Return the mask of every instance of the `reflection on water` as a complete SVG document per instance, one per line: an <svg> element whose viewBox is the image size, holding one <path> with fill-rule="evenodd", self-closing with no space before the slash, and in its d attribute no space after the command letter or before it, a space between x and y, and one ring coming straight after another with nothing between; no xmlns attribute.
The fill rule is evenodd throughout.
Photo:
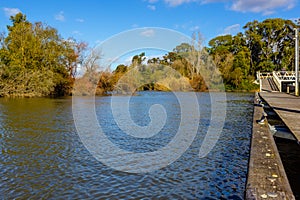
<svg viewBox="0 0 300 200"><path fill-rule="evenodd" d="M252 118L252 94L227 93L227 116L221 137L213 150L207 157L200 159L198 155L200 147L210 122L210 102L209 93L199 93L200 111L201 115L198 133L190 148L175 162L160 170L144 174L130 174L113 170L94 159L89 152L85 149L76 132L72 115L72 98L58 99L48 99L44 98L30 99L0 99L0 199L11 199L18 198L47 199L67 198L74 199L139 199L143 198L194 199L243 199L245 186L249 153ZM168 115L167 122L160 133L148 139L134 139L123 133L117 126L113 119L110 107L110 97L96 97L96 109L99 122L107 135L118 147L139 152L154 151L166 145L177 131L180 114L180 106L172 93L144 92L140 95L132 97L131 108L132 119L139 125L145 125L149 124L148 107L154 104L160 104L165 107Z"/></svg>

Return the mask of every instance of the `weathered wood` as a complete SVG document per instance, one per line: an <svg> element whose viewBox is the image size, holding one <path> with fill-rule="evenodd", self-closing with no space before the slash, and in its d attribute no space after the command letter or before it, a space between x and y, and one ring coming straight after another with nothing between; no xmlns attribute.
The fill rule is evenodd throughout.
<svg viewBox="0 0 300 200"><path fill-rule="evenodd" d="M262 118L263 108L257 105L257 100L255 103L253 118L253 131L252 136L250 157L249 164L248 175L245 198L249 200L264 199L280 199L295 200L280 158L274 139L271 133L267 124L266 120L264 124L259 124L256 122Z"/></svg>
<svg viewBox="0 0 300 200"><path fill-rule="evenodd" d="M280 92L275 93L271 92L261 92L260 95L268 104L275 111L285 124L288 127L299 143L300 141L300 97L298 97L284 93L278 93Z"/></svg>

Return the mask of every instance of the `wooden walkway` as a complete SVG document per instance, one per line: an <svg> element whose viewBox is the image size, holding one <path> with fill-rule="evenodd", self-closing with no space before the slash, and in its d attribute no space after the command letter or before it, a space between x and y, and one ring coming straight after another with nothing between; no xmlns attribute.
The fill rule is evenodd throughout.
<svg viewBox="0 0 300 200"><path fill-rule="evenodd" d="M274 199L279 200L295 200L293 193L290 186L275 143L273 136L271 133L267 123L261 124L256 122L261 119L263 111L263 107L259 106L257 100L258 96L256 96L253 118L253 125L250 158L249 163L247 183L245 197L246 200Z"/></svg>
<svg viewBox="0 0 300 200"><path fill-rule="evenodd" d="M263 123L259 124L257 120L261 119L264 112L263 108L259 105L257 100L261 98L269 104L278 115L293 134L300 145L300 97L296 97L285 93L274 91L276 89L269 79L261 79L261 93L256 94L253 118L253 125L251 147L246 193L246 200L269 199L285 199L289 200L295 199L285 172L276 144L269 128L267 120Z"/></svg>
<svg viewBox="0 0 300 200"><path fill-rule="evenodd" d="M278 91L278 89L272 78L266 78L261 80L262 87L262 91L270 92L274 92Z"/></svg>
<svg viewBox="0 0 300 200"><path fill-rule="evenodd" d="M293 134L299 143L300 143L300 97L296 97L292 95L284 93L276 92L260 92L260 96L269 104L278 115Z"/></svg>

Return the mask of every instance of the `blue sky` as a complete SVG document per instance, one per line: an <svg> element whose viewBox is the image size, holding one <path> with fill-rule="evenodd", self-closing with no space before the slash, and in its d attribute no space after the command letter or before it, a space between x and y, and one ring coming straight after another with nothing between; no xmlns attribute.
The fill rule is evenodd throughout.
<svg viewBox="0 0 300 200"><path fill-rule="evenodd" d="M21 12L25 14L30 22L42 22L57 29L60 35L64 38L72 37L79 41L87 42L91 48L95 47L110 38L114 38L118 34L133 29L147 27L154 27L168 29L172 30L190 37L195 32L200 32L206 45L209 40L219 35L226 34L233 34L243 31L243 26L248 22L255 20L261 21L267 18L279 18L295 20L294 19L300 18L300 6L297 0L118 0L26 0L0 0L0 31L6 31L6 25L10 24L9 16ZM130 56L137 54L137 52L129 52L127 58L123 55L111 55L105 54L108 60L112 60L119 56L123 56L123 60L130 60ZM146 34L145 36L149 38L154 30L142 29L141 34ZM157 51L151 51L152 57L160 53ZM132 40L127 42L129 47ZM127 38L124 35L119 38ZM170 38L166 36L166 40Z"/></svg>
<svg viewBox="0 0 300 200"><path fill-rule="evenodd" d="M191 36L193 32L198 31L202 34L206 42L218 35L229 33L234 34L243 30L242 28L246 23L255 19L261 21L267 18L273 18L278 17L286 19L291 19L300 18L300 7L297 0L127 0L112 1L106 0L31 0L26 1L18 0L0 0L0 6L1 10L0 17L0 31L6 31L6 25L10 24L9 16L19 11L27 15L28 20L32 22L40 21L49 25L57 29L64 38L73 37L80 41L84 41L93 46L102 41L118 33L135 28L148 27L158 27L172 29L187 35Z"/></svg>

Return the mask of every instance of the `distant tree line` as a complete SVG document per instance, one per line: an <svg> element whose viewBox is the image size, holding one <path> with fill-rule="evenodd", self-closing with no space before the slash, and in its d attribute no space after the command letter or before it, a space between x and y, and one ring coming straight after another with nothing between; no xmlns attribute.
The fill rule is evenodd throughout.
<svg viewBox="0 0 300 200"><path fill-rule="evenodd" d="M137 64L142 65L142 70L150 70L152 64L161 65L167 65L178 71L182 76L186 77L195 91L206 91L209 89L218 89L213 87L214 82L219 80L207 78L218 72L214 70L207 74L208 70L203 70L208 63L199 64L199 60L203 61L204 52L208 52L221 75L226 91L253 91L258 89L258 85L255 82L257 71L262 71L295 70L295 42L293 39L294 32L293 28L299 28L299 20L295 23L290 20L277 18L273 19L267 19L261 22L255 20L244 25L244 33L239 33L235 35L223 35L215 37L209 41L209 47L195 49L195 44L201 43L201 39L200 35L197 42L194 35L192 44L183 43L174 48L172 52L170 52L161 58L153 58L148 60L146 64L141 64L145 57L144 53L134 56L132 60L132 64L128 66L121 64L113 72L103 71L100 76L100 80L98 84L98 89L99 93L106 93L112 91L119 78L125 73ZM139 90L168 90L167 88L157 84L147 84Z"/></svg>
<svg viewBox="0 0 300 200"><path fill-rule="evenodd" d="M218 85L222 82L220 74L218 77L218 70L215 66L203 63L199 64L200 62L199 57L202 57L202 60L210 56L206 53L204 48L203 51L196 51L190 44L184 43L177 46L173 51L168 53L161 57L152 58L147 60L147 58L144 52L134 56L133 57L130 65L120 64L113 71L109 70L98 71L96 76L92 73L85 73L83 77L76 79L80 84L76 89L79 94L88 95L93 94L95 90L97 95L110 94L117 91L119 92L126 91L127 87L131 87L132 82L140 82L141 85L137 88L134 88L138 91L175 91L187 91L191 90L196 91L219 90ZM134 70L136 70L135 75L129 75L128 80L124 82L124 79L120 81L125 75L129 74ZM97 85L97 87L93 89L93 85ZM174 70L178 73L173 73ZM195 65L191 64L194 62Z"/></svg>
<svg viewBox="0 0 300 200"><path fill-rule="evenodd" d="M89 55L84 57L84 53L88 44L70 39L65 40L59 36L57 30L40 22L30 23L22 13L11 17L12 26L7 26L8 34L0 34L0 96L54 96L75 94L88 95L95 92L100 95L109 94L113 91L120 90L125 86L117 85L121 78L132 69L136 69L146 82L136 90L152 90L167 91L171 88L178 90L186 90L186 82L196 91L220 90L220 83L224 83L226 91L252 91L256 89L255 78L257 71L294 70L294 60L295 56L294 41L291 37L294 33L293 28L299 28L299 23L294 23L290 20L279 19L267 19L261 22L255 20L246 24L243 28L245 32L234 35L224 35L218 36L209 41L209 47L202 47L201 34L193 35L191 44L185 43L180 44L162 57L147 59L144 52L134 56L129 65L120 64L113 70L108 69L102 70L98 62L101 57L101 53L91 51ZM172 76L162 74L166 71L165 65L181 74ZM85 69L85 74L80 77L76 77L78 65ZM74 85L75 77L79 87L72 91ZM159 81L154 81L163 78Z"/></svg>

